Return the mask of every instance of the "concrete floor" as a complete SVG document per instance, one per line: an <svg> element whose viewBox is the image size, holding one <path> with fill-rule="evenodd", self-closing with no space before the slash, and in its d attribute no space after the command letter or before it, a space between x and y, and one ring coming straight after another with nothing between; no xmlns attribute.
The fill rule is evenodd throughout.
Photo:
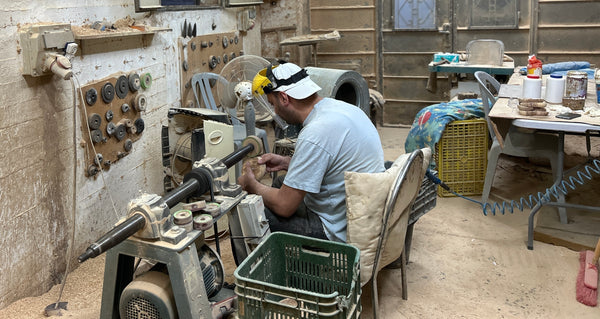
<svg viewBox="0 0 600 319"><path fill-rule="evenodd" d="M561 247L535 242L533 250L526 250L527 222L528 211L496 216L484 216L478 204L459 198L438 198L436 207L420 219L415 225L410 260L407 268L408 290L408 300L401 300L400 270L384 270L379 273L379 318L600 318L600 309L582 305L575 300L575 281L579 269L578 252ZM86 262L70 274L61 301L69 301L68 310L62 314L69 318L99 318L104 261L102 256ZM547 170L540 171L526 163L501 159L496 174L497 181L492 189L495 195L505 198L518 198L534 189L542 187L549 179ZM56 286L43 296L22 299L0 311L0 318L44 318L43 309L58 298L60 286ZM404 152L404 143L408 128L380 128L386 159L392 160ZM371 318L372 308L370 302L371 292L367 285L363 289L363 318ZM228 278L232 278L231 262L224 256Z"/></svg>

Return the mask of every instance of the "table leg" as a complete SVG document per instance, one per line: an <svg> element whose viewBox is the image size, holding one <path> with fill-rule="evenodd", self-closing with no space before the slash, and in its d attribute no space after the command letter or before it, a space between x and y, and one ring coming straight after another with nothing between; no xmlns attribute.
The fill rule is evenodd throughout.
<svg viewBox="0 0 600 319"><path fill-rule="evenodd" d="M563 178L564 170L564 132L559 132L558 135L559 139L558 140L558 161L557 165L558 165L555 184L554 183L555 187L560 187L561 182ZM564 207L558 207L559 219L562 224L567 224L568 222L566 208ZM565 203L565 196L562 192L558 191L559 195L557 199L557 203Z"/></svg>
<svg viewBox="0 0 600 319"><path fill-rule="evenodd" d="M540 210L542 206L542 202L540 200L533 208L530 213L528 220L528 234L527 247L529 250L533 250L533 242L534 222L534 218L536 213Z"/></svg>

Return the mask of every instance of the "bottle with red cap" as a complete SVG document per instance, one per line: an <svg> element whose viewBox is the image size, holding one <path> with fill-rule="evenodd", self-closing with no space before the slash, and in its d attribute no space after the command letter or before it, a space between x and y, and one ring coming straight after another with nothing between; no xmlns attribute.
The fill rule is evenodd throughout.
<svg viewBox="0 0 600 319"><path fill-rule="evenodd" d="M527 75L535 75L541 77L542 75L542 61L538 59L535 55L531 55L528 60L527 71Z"/></svg>

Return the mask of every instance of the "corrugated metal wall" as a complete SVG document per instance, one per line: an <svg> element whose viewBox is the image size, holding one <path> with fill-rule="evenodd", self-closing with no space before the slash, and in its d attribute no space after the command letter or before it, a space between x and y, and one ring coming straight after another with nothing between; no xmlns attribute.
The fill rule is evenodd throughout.
<svg viewBox="0 0 600 319"><path fill-rule="evenodd" d="M525 65L529 54L534 53L546 63L566 61L587 61L600 66L600 42L596 39L600 26L600 1L582 0L489 0L438 0L434 2L436 29L402 30L394 28L394 0L351 0L342 2L321 0L310 0L311 34L323 33L338 29L342 35L340 42L320 44L318 48L319 66L356 70L364 76L371 87L383 92L386 101L383 118L385 124L411 124L416 113L425 106L448 100L453 83L445 74L437 74L437 90L434 94L425 89L429 75L427 66L436 52L464 52L468 42L474 39L498 39L504 43L506 54L515 59L515 65ZM422 6L422 0L404 0L403 4L419 1Z"/></svg>

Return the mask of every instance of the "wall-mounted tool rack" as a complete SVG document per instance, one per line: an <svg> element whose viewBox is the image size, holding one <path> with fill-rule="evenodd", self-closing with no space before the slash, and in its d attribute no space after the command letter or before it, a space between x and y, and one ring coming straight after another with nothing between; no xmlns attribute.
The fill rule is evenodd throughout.
<svg viewBox="0 0 600 319"><path fill-rule="evenodd" d="M107 170L117 161L130 153L133 148L133 143L140 138L145 128L145 124L142 115L148 104L146 92L152 84L152 78L150 73L142 73L132 72L130 73L119 73L103 79L86 85L81 88L84 100L81 104L83 138L86 143L86 173L88 177L97 176L100 169Z"/></svg>
<svg viewBox="0 0 600 319"><path fill-rule="evenodd" d="M181 103L182 107L195 107L195 100L191 82L192 76L197 73L208 72L219 74L226 63L243 54L243 50L242 37L234 31L227 33L215 34L192 37L179 37L181 86L182 98ZM217 96L213 85L213 91L215 98Z"/></svg>

